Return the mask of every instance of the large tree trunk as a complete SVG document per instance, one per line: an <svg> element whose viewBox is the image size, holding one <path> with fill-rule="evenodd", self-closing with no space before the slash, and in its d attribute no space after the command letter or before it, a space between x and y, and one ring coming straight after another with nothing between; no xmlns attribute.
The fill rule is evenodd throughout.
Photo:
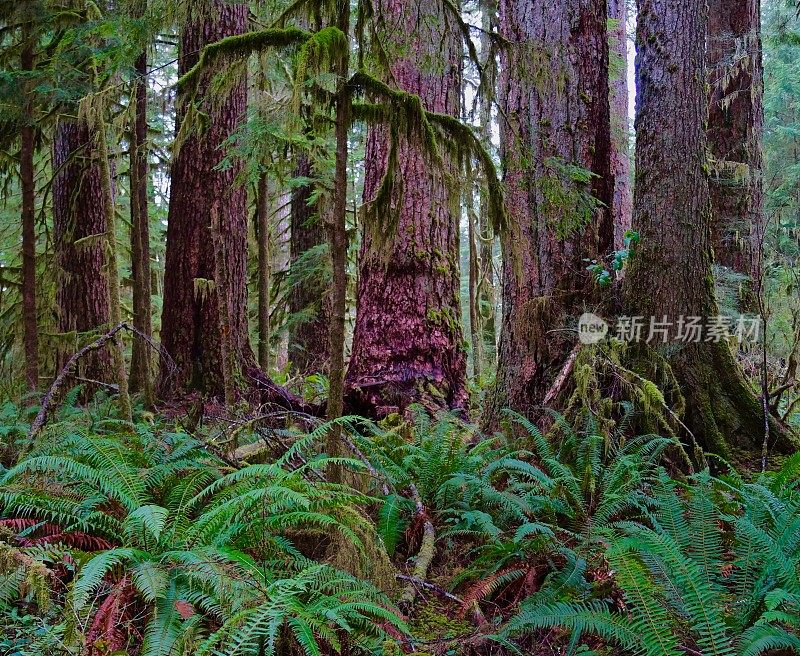
<svg viewBox="0 0 800 656"><path fill-rule="evenodd" d="M614 24L610 37L611 57L613 61L611 79L610 94L612 135L611 168L614 184L613 213L614 219L615 249L622 249L625 232L631 228L633 197L631 181L631 166L629 150L629 100L626 20L627 20L627 0L608 0L608 13Z"/></svg>
<svg viewBox="0 0 800 656"><path fill-rule="evenodd" d="M148 209L148 181L149 177L147 135L147 57L143 52L137 59L135 66L136 79L133 84L135 116L131 134L129 177L130 187L131 237L131 265L133 284L133 325L137 332L149 338L152 333L151 285L149 222ZM152 355L150 345L138 334L133 339L130 376L131 391L142 391L146 405L151 405L153 400Z"/></svg>
<svg viewBox="0 0 800 656"><path fill-rule="evenodd" d="M507 406L529 416L541 405L574 345L575 337L568 330L592 293L594 283L585 270L584 258L597 258L613 248L613 187L610 174L610 136L607 16L605 0L565 0L561 2L537 2L533 0L500 0L499 29L507 44L501 53L500 120L509 226L501 238L504 254L503 313L496 388L486 423L495 423L499 411ZM586 170L597 176L586 182Z"/></svg>
<svg viewBox="0 0 800 656"><path fill-rule="evenodd" d="M289 340L289 359L295 369L303 375L328 371L329 343L322 336L326 333L329 322L329 294L330 266L327 252L320 249L326 242L326 231L320 212L320 203L310 206L309 202L313 189L313 185L305 185L298 188L292 193L291 206L291 227L290 258L293 269L291 277L294 283L289 296L289 311L292 316ZM305 156L301 156L295 173L297 177L311 178L312 174L310 160ZM324 262L319 261L320 256L325 258Z"/></svg>
<svg viewBox="0 0 800 656"><path fill-rule="evenodd" d="M204 133L187 135L172 165L161 336L163 346L174 362L176 368L162 367L159 384L161 398L174 398L193 388L209 396L224 398L227 366L231 363L238 372L255 366L255 358L248 341L246 270L247 244L247 190L235 180L242 168L236 163L220 171L215 168L223 155L220 147L244 117L247 99L246 76L229 90L210 99L203 98L215 71L206 71L197 89L197 102L204 102L208 117ZM197 62L200 52L205 45L246 30L248 13L247 4L213 0L208 2L193 2L182 34L178 73L182 75ZM185 119L187 97L180 97L177 121ZM224 308L218 302L217 284L224 285ZM225 272L225 281L216 280L216 271ZM211 226L215 213L219 223L217 232ZM224 261L215 264L217 256Z"/></svg>
<svg viewBox="0 0 800 656"><path fill-rule="evenodd" d="M356 320L348 379L354 405L363 412L377 414L404 408L411 402L420 402L430 407L462 408L467 404L466 363L460 318L458 228L459 187L455 168L445 154L443 171L426 158L420 145L400 136L388 207L379 209L383 215L365 225L359 263ZM383 20L381 39L391 62L392 81L401 89L419 95L426 110L459 116L462 63L461 35L441 0L424 0L414 3L380 0L375 9ZM367 204L375 199L388 165L389 133L386 127L371 128L367 140L364 197Z"/></svg>
<svg viewBox="0 0 800 656"><path fill-rule="evenodd" d="M85 122L61 117L57 122L53 156L53 209L56 261L59 268L57 298L59 329L61 333L79 333L77 338L69 337L70 344L59 350L59 361L64 362L80 343L80 333L93 333L107 329L110 318L110 297L103 243L107 228L106 204L100 167L93 155L96 140ZM115 381L108 347L90 353L80 361L76 374L78 378L107 382Z"/></svg>
<svg viewBox="0 0 800 656"><path fill-rule="evenodd" d="M22 198L22 288L25 364L26 378L30 390L35 390L38 385L38 329L36 295L36 245L35 222L35 173L34 169L35 133L33 111L33 101L29 98L25 107L25 113L21 130L20 171ZM24 42L21 58L22 71L32 71L34 66L34 53L28 30L24 30L23 37Z"/></svg>
<svg viewBox="0 0 800 656"><path fill-rule="evenodd" d="M745 310L755 307L755 289L760 282L762 245L764 234L764 201L762 171L763 91L763 76L760 19L760 0L709 0L709 15L707 61L711 94L708 127L709 148L712 158L712 175L710 181L712 208L712 244L716 262L748 277L749 281L742 285L740 296Z"/></svg>
<svg viewBox="0 0 800 656"><path fill-rule="evenodd" d="M629 316L655 317L672 323L665 358L678 383L683 399L667 399L675 406L685 405L684 422L706 449L726 455L729 445L760 447L764 430L764 419L760 404L745 379L725 341L684 343L679 334L679 317L700 317L706 320L718 314L712 274L711 207L706 164L707 141L704 126L707 115L705 48L707 15L706 0L638 0L636 159L637 181L634 204L634 222L642 236L625 280L625 306ZM644 345L640 347L646 367L655 368L662 357Z"/></svg>

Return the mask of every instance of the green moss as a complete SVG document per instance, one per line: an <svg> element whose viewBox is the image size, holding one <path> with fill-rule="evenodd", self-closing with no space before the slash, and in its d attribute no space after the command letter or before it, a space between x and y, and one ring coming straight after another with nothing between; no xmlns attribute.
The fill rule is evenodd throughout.
<svg viewBox="0 0 800 656"><path fill-rule="evenodd" d="M178 88L183 89L197 86L201 72L222 56L234 56L245 57L255 52L274 47L283 47L307 41L313 36L310 32L294 27L280 29L268 29L229 36L203 48L198 62L177 81Z"/></svg>
<svg viewBox="0 0 800 656"><path fill-rule="evenodd" d="M420 606L415 618L410 624L413 635L423 642L446 639L454 639L471 634L475 629L467 620L452 619L434 605L429 603ZM421 656L421 652L415 652L416 656Z"/></svg>

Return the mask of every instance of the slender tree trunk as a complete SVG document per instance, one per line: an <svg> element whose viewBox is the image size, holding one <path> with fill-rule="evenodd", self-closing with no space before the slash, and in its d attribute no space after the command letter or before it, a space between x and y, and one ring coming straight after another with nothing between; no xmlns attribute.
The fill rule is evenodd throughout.
<svg viewBox="0 0 800 656"><path fill-rule="evenodd" d="M606 0L569 0L547 3L530 0L500 0L499 31L508 44L501 53L501 139L510 226L501 238L504 256L503 315L495 395L486 421L490 425L497 421L497 413L506 406L530 416L543 401L573 347L575 337L567 330L593 294L594 283L585 271L584 259L607 254L613 246L613 190L610 173L610 136L607 13ZM587 182L586 171L596 176Z"/></svg>
<svg viewBox="0 0 800 656"><path fill-rule="evenodd" d="M185 138L172 165L161 336L162 344L175 363L175 371L162 367L158 390L162 398L174 398L192 389L223 399L226 387L225 339L237 372L255 367L255 358L248 341L246 270L247 244L247 208L246 189L235 181L242 167L237 162L221 171L215 168L222 156L220 147L244 117L247 99L246 76L230 90L213 98L203 98L215 71L207 71L197 89L197 102L205 102L208 118L205 131L200 135L193 132ZM180 76L196 63L203 46L246 30L248 13L247 4L197 0L193 2L182 35L178 72ZM225 303L218 302L216 271L225 271ZM179 97L177 122L184 121L188 98ZM218 209L218 241L212 230L212 210ZM223 324L230 332L223 335Z"/></svg>
<svg viewBox="0 0 800 656"><path fill-rule="evenodd" d="M632 224L633 196L631 180L631 164L629 150L629 100L626 20L627 20L627 0L608 0L608 13L614 24L610 37L612 67L610 93L612 135L611 170L614 182L614 195L613 204L615 248L622 249L625 232L630 229Z"/></svg>
<svg viewBox="0 0 800 656"><path fill-rule="evenodd" d="M330 271L329 254L320 251L320 247L326 243L326 229L320 214L323 210L319 203L312 206L308 205L313 189L313 185L304 185L293 191L291 203L291 265L294 269L293 279L297 276L289 297L289 311L293 316L289 340L289 359L299 373L305 375L328 370L329 344L319 336L325 332L329 323L330 293ZM297 177L312 177L311 161L305 156L301 156L295 173ZM320 263L315 255L323 257L324 261Z"/></svg>
<svg viewBox="0 0 800 656"><path fill-rule="evenodd" d="M150 247L148 206L148 181L149 177L147 135L147 56L142 52L135 64L135 79L132 92L135 111L135 117L131 132L129 175L130 187L131 238L131 264L133 283L133 324L138 333L152 337ZM134 335L132 347L130 381L131 391L142 391L145 405L149 408L153 402L152 356L149 344L138 335Z"/></svg>
<svg viewBox="0 0 800 656"><path fill-rule="evenodd" d="M116 215L109 154L106 141L107 137L105 122L100 116L93 125L96 142L95 150L98 160L107 225L104 237L104 247L107 259L106 276L108 280L109 298L109 318L111 326L116 326L122 323L121 297L118 265L115 221ZM120 412L124 420L132 423L132 409L129 395L128 376L125 364L124 351L121 337L118 332L112 341L111 362L118 388L118 400Z"/></svg>
<svg viewBox="0 0 800 656"><path fill-rule="evenodd" d="M275 273L283 274L284 280L289 268L291 244L291 217L290 198L288 194L283 194L279 197L278 208L273 216L272 225L273 240L272 269ZM278 370L285 370L289 362L289 338L288 331L282 327L275 340L275 365ZM285 314L289 305L285 303L282 309Z"/></svg>
<svg viewBox="0 0 800 656"><path fill-rule="evenodd" d="M479 306L480 302L480 264L478 252L476 223L478 218L474 210L474 195L473 180L468 180L465 198L465 202L467 210L468 234L468 296L470 339L472 350L473 374L476 381L480 380L482 372L482 365L484 357L484 350L482 326Z"/></svg>
<svg viewBox="0 0 800 656"><path fill-rule="evenodd" d="M764 210L762 137L764 121L763 104L763 75L760 18L760 0L709 0L709 15L707 61L711 94L710 98L708 128L709 148L712 158L710 185L712 208L712 244L716 262L748 277L749 281L742 286L740 297L744 309L756 310L755 289L761 277L761 255L765 224Z"/></svg>
<svg viewBox="0 0 800 656"><path fill-rule="evenodd" d="M764 418L760 405L726 342L682 341L679 333L680 317L700 317L706 321L718 313L712 274L711 206L706 165L707 140L704 128L708 110L705 51L707 12L705 0L638 0L636 158L637 181L634 204L634 222L642 236L624 283L626 312L631 316L653 317L671 322L667 362L680 387L681 399L667 399L673 406L685 408L684 422L707 450L726 455L730 444L760 450ZM652 370L661 356L641 345L643 368ZM775 435L786 436L773 422Z"/></svg>
<svg viewBox="0 0 800 656"><path fill-rule="evenodd" d="M481 198L479 261L479 275L477 293L478 318L481 326L482 342L487 363L494 364L496 360L497 342L496 320L497 310L497 299L494 264L494 254L496 239L490 222L488 197L483 190ZM497 0L482 0L481 5L482 18L481 51L485 75L486 88L480 100L480 113L479 118L481 138L484 148L491 149L492 139L492 106L496 77L496 64L491 42L491 35L497 28Z"/></svg>
<svg viewBox="0 0 800 656"><path fill-rule="evenodd" d="M330 218L327 225L333 280L330 293L330 320L328 335L330 359L329 394L327 405L327 416L330 421L342 416L344 404L344 387L345 365L344 361L346 306L348 237L346 232L348 139L352 108L351 90L346 85L349 73L349 53L342 53L338 58L335 71L339 79L335 108L335 154L334 193ZM348 0L337 0L335 25L345 34L349 34L350 8ZM327 448L330 455L339 455L341 448L339 441L339 428L335 427L327 436ZM334 477L339 478L342 472L333 471Z"/></svg>
<svg viewBox="0 0 800 656"><path fill-rule="evenodd" d="M356 320L348 379L353 404L362 412L377 415L403 409L414 401L432 408L462 408L467 405L466 364L460 316L458 230L459 186L455 167L444 154L444 171L426 158L420 145L401 135L396 146L396 167L390 174L394 181L383 215L365 224L359 263ZM382 0L375 5L382 22L381 40L391 62L392 81L405 91L419 95L425 109L459 117L462 53L461 36L442 0L422 0L413 4ZM370 129L367 139L364 196L366 202L374 202L389 163L389 131L383 126Z"/></svg>
<svg viewBox="0 0 800 656"><path fill-rule="evenodd" d="M257 188L256 211L256 217L258 252L258 359L259 365L264 371L268 371L270 366L270 297L271 275L271 254L270 243L271 237L269 209L269 201L270 195L268 174L262 173L259 179Z"/></svg>
<svg viewBox="0 0 800 656"><path fill-rule="evenodd" d="M30 390L35 390L38 385L38 330L36 296L36 245L35 222L35 173L34 169L35 137L33 102L29 95L25 110L21 132L20 169L22 198L22 284L25 366L27 384ZM23 35L24 44L21 56L21 66L23 71L32 71L34 67L34 52L30 36L26 29Z"/></svg>
<svg viewBox="0 0 800 656"><path fill-rule="evenodd" d="M62 365L79 344L81 333L92 333L106 329L110 320L110 301L108 279L105 274L106 259L102 240L107 231L107 218L103 192L102 173L92 153L94 146L93 136L85 122L61 116L56 126L53 156L53 213L56 262L59 269L57 294L58 324L60 333L77 333L78 337L69 337L69 344L60 349L58 361ZM109 349L104 348L92 352L79 363L76 373L78 378L107 382L114 381Z"/></svg>

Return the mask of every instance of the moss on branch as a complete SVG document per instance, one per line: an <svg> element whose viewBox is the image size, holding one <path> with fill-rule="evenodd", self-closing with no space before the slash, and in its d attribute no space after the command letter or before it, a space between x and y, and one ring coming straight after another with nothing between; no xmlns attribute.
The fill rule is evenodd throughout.
<svg viewBox="0 0 800 656"><path fill-rule="evenodd" d="M461 168L468 166L471 157L477 161L485 175L489 202L489 218L496 232L504 229L507 223L501 183L493 160L472 127L452 116L425 110L418 95L394 89L385 83L362 70L354 74L349 83L354 92L364 93L385 101L380 103L360 102L353 104L353 119L371 123L380 122L389 124L392 143L400 133L410 138L417 137L426 153L436 161L440 161L438 146L440 140ZM375 199L377 205L382 197L386 196L391 178L388 171ZM391 164L394 144L390 144L389 160Z"/></svg>
<svg viewBox="0 0 800 656"><path fill-rule="evenodd" d="M247 56L252 53L275 47L285 47L306 42L314 36L311 32L294 27L280 29L274 28L234 35L224 38L203 48L197 63L179 79L177 85L179 89L191 88L197 85L201 72L222 56Z"/></svg>

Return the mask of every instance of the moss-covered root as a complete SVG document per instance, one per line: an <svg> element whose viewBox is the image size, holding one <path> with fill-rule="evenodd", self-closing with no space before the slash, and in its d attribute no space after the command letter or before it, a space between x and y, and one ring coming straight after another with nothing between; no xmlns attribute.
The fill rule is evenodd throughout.
<svg viewBox="0 0 800 656"><path fill-rule="evenodd" d="M672 356L669 361L686 403L684 421L707 451L726 457L738 450L760 453L765 433L763 409L753 389L744 376L727 344L721 343L691 344ZM800 438L774 417L770 416L770 450L776 450L782 453L792 453L800 447Z"/></svg>

